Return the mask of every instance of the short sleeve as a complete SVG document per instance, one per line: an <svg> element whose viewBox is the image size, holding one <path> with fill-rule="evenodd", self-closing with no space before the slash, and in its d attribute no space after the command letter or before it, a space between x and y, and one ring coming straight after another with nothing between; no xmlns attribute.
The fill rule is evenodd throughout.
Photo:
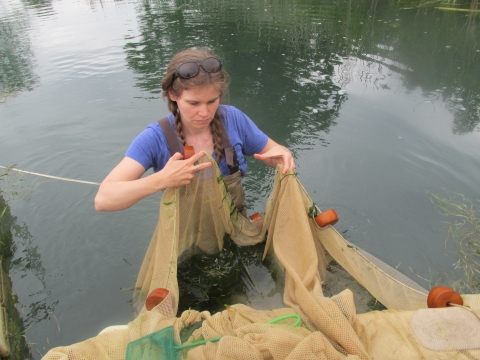
<svg viewBox="0 0 480 360"><path fill-rule="evenodd" d="M260 130L254 122L244 113L238 109L232 106L228 106L229 113L225 118L225 124L229 137L232 138L239 137L239 141L242 146L242 153L248 156L250 156L261 151L266 145L268 141L268 136Z"/></svg>
<svg viewBox="0 0 480 360"><path fill-rule="evenodd" d="M232 106L222 105L220 109L224 125L228 135L231 144L235 149L239 163L240 170L245 174L247 167L247 161L244 155L250 156L261 151L266 145L268 141L268 136L262 132L248 116L238 109ZM223 158L219 165L222 172L227 171L226 163L224 164Z"/></svg>
<svg viewBox="0 0 480 360"><path fill-rule="evenodd" d="M170 153L165 136L158 123L156 122L151 124L135 138L124 155L138 162L144 167L146 171L152 168L156 172L162 169L168 161L170 157Z"/></svg>

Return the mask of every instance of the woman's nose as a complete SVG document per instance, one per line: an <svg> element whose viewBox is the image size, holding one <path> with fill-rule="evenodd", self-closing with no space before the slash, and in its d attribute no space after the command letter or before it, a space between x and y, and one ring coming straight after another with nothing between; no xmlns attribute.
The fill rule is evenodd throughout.
<svg viewBox="0 0 480 360"><path fill-rule="evenodd" d="M203 116L207 116L208 114L208 109L207 105L202 105L204 106L201 106L199 111L199 115Z"/></svg>

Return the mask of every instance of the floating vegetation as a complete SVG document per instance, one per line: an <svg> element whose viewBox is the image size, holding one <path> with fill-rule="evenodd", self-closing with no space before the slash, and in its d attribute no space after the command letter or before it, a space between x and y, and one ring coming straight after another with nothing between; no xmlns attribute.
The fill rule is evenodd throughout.
<svg viewBox="0 0 480 360"><path fill-rule="evenodd" d="M465 293L480 293L480 204L474 203L461 194L450 194L448 198L429 192L432 202L444 216L454 217L453 221L448 223L446 242L453 240L456 248L458 259L454 266L457 269L462 269L465 274L465 278L461 280L457 280L452 286L458 291Z"/></svg>
<svg viewBox="0 0 480 360"><path fill-rule="evenodd" d="M214 313L225 309L225 307L239 301L235 297L246 293L249 288L263 296L250 273L248 268L263 267L271 269L269 257L262 263L262 257L265 244L263 242L254 246L237 246L229 236L225 236L223 250L217 254L196 254L178 263L177 278L179 289L179 313L191 309L202 311L206 310ZM268 270L276 283L275 271Z"/></svg>

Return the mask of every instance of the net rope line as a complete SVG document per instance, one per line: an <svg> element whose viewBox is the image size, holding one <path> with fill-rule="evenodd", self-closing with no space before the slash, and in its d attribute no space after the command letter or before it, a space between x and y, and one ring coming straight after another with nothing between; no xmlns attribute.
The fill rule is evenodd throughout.
<svg viewBox="0 0 480 360"><path fill-rule="evenodd" d="M80 183L85 184L96 185L100 185L100 183L96 182L87 181L74 179L70 178L61 177L50 175L33 172L32 172L11 167L0 166L0 168L4 169L18 172L37 176L47 178L64 181Z"/></svg>
<svg viewBox="0 0 480 360"><path fill-rule="evenodd" d="M467 306L462 305L449 302L448 301L447 306L455 307L460 308L467 310L477 317L480 321L480 316L474 311L469 307Z"/></svg>
<svg viewBox="0 0 480 360"><path fill-rule="evenodd" d="M362 254L361 249L354 245L353 245L341 236L336 229L332 227L332 230L336 232L339 236L339 237L345 241L345 244L351 248L360 257L365 261L373 265L378 271L382 273L386 276L391 279L399 285L407 287L408 289L421 295L426 295L426 293L412 287L407 284L403 283L394 276L394 274L388 274L385 270L378 266ZM398 271L396 269L392 268L394 271Z"/></svg>

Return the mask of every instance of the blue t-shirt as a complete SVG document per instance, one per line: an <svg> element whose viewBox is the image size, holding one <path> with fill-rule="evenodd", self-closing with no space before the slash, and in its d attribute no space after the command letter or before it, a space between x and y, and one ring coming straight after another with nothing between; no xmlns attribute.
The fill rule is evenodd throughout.
<svg viewBox="0 0 480 360"><path fill-rule="evenodd" d="M244 155L250 156L261 151L267 144L268 138L253 122L250 118L238 109L232 106L224 105L220 105L219 110L229 139L236 152L240 170L244 176L247 168L247 162ZM126 152L124 156L134 159L144 167L146 171L151 168L156 172L163 168L171 156L170 151L165 135L157 121L147 126L145 130L136 137ZM227 165L224 157L222 157L219 166L221 172L223 176L229 175L230 171ZM168 118L173 129L174 129L174 117L171 113ZM211 154L214 158L216 154Z"/></svg>

